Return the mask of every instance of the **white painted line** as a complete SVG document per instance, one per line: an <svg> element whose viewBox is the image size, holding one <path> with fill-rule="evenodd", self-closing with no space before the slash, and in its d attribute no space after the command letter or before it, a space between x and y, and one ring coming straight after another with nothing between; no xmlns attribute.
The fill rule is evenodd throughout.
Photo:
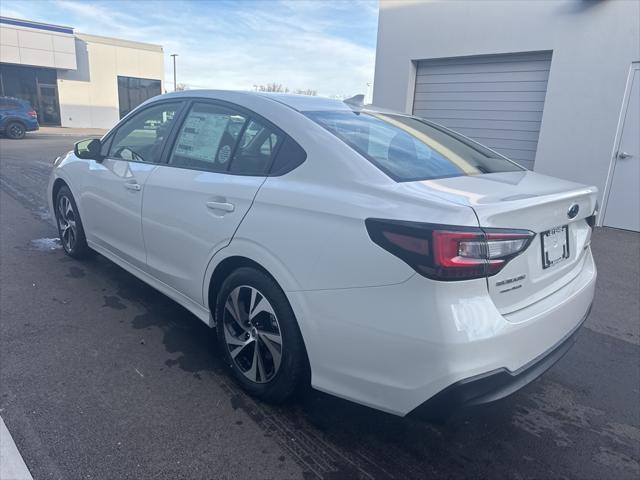
<svg viewBox="0 0 640 480"><path fill-rule="evenodd" d="M16 446L2 418L0 416L0 479L5 480L33 480L33 479Z"/></svg>

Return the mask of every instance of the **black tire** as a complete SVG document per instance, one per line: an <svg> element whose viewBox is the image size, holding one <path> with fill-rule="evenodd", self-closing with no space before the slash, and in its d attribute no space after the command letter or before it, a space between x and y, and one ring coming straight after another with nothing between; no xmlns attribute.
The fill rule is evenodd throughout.
<svg viewBox="0 0 640 480"><path fill-rule="evenodd" d="M13 121L15 122L11 122L6 126L5 131L6 136L11 139L24 139L26 132L25 126L20 122Z"/></svg>
<svg viewBox="0 0 640 480"><path fill-rule="evenodd" d="M86 237L76 203L70 189L65 185L58 190L55 200L54 207L54 213L60 239L65 252L68 256L78 259L86 258L93 253L86 241Z"/></svg>
<svg viewBox="0 0 640 480"><path fill-rule="evenodd" d="M277 283L262 271L248 267L241 267L231 273L223 283L217 297L215 310L217 326L217 338L225 360L239 385L251 395L271 403L282 403L307 379L308 362L303 339L293 312L285 295ZM262 303L261 299L254 302L253 313L261 311L249 321L250 312L247 317L247 328L244 332L238 326L230 309L225 307L228 301L232 302L232 293L239 292L236 297L239 309L251 310L253 290L257 291L256 299L264 297L270 308L263 312L259 307ZM229 335L236 339L235 332L239 332L250 343L254 337L253 346L248 342L245 347L228 344ZM254 354L257 347L261 358L258 363L266 373L263 379L262 370L258 368L243 370L240 365L245 361L245 368L251 361L256 362ZM276 356L271 354L278 344L269 339L275 338L276 329L279 333L281 358L276 368ZM251 372L257 370L256 380L251 380ZM264 333L271 334L270 338L265 338ZM232 356L232 347L236 360Z"/></svg>

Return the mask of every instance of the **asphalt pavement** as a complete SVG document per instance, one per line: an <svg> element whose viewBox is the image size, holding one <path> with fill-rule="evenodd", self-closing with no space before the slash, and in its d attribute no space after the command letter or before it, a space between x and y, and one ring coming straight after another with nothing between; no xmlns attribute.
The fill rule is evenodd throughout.
<svg viewBox="0 0 640 480"><path fill-rule="evenodd" d="M277 408L254 400L240 391L222 364L212 331L184 309L101 256L81 262L65 257L58 243L56 230L49 221L45 196L48 177L54 158L72 147L75 137L31 134L23 141L0 139L0 413L34 479L387 479L391 478L638 479L640 475L640 234L598 228L593 241L599 275L595 306L573 349L552 370L524 389L497 404L462 412L441 425L395 417L313 391Z"/></svg>

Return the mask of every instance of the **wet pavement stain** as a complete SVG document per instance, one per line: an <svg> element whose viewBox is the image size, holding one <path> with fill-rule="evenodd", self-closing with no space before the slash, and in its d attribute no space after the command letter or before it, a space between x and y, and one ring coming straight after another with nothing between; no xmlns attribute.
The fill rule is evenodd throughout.
<svg viewBox="0 0 640 480"><path fill-rule="evenodd" d="M68 274L65 276L69 278L74 278L76 279L85 277L85 273L83 269L79 268L80 267L70 266L69 269Z"/></svg>
<svg viewBox="0 0 640 480"><path fill-rule="evenodd" d="M52 297L52 301L56 302L62 305L66 305L70 303L72 301L69 299L60 299L56 297Z"/></svg>
<svg viewBox="0 0 640 480"><path fill-rule="evenodd" d="M117 296L109 296L105 295L104 298L104 303L103 307L107 307L110 308L117 310L123 310L127 308L121 301L121 299Z"/></svg>

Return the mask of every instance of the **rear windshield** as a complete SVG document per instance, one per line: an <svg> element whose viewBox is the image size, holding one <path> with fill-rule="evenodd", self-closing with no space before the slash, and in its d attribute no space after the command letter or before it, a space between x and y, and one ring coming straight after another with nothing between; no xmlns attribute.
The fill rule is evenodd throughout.
<svg viewBox="0 0 640 480"><path fill-rule="evenodd" d="M303 112L308 117L323 127L350 146L395 180L399 182L435 179L439 178L511 171L525 170L516 164L497 155L489 150L458 136L454 133L430 124L418 118L405 116L372 112L338 111Z"/></svg>

